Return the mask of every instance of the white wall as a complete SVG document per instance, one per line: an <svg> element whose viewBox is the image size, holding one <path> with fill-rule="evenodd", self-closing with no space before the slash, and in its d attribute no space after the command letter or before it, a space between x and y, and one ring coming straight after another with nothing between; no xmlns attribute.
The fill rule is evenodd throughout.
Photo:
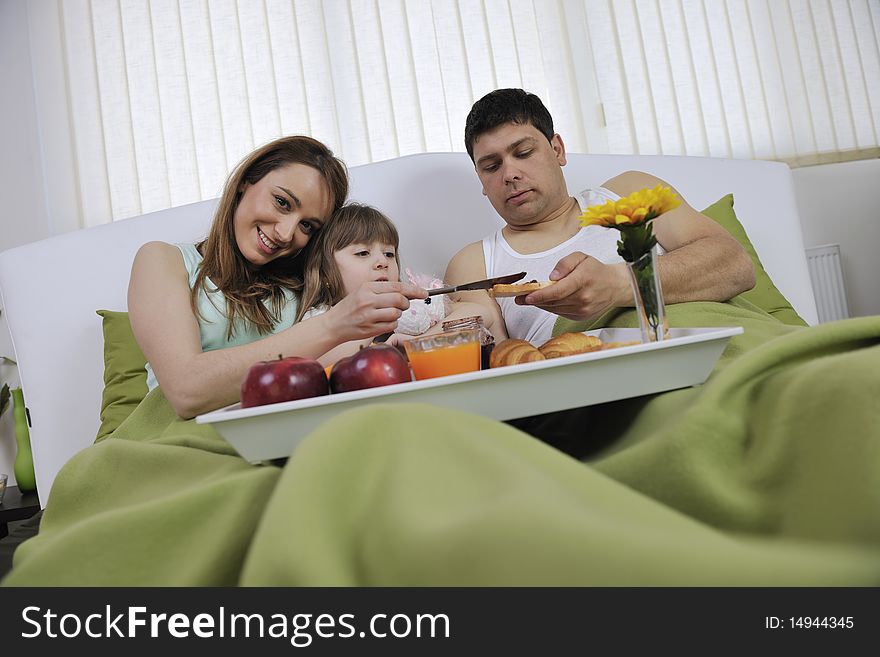
<svg viewBox="0 0 880 657"><path fill-rule="evenodd" d="M876 255L880 244L880 159L799 168L793 171L799 211L802 223L805 245L808 247L839 243L849 311L851 316L880 315L880 294L877 287L880 280L880 258Z"/></svg>
<svg viewBox="0 0 880 657"><path fill-rule="evenodd" d="M4 99L0 106L0 186L3 202L0 212L0 250L48 237L49 231L40 154L41 150L37 126L25 0L0 0L0 85Z"/></svg>
<svg viewBox="0 0 880 657"><path fill-rule="evenodd" d="M50 236L40 153L41 149L37 127L28 30L26 0L0 0L0 87L3 97L0 108L0 197L4 200L0 209L0 251ZM15 452L15 443L11 411L7 411L0 419L0 472L9 474L11 483L14 479L12 468ZM0 355L13 356L11 343L4 317L0 314ZM13 367L0 364L0 385L7 381L11 387L18 384L17 375Z"/></svg>

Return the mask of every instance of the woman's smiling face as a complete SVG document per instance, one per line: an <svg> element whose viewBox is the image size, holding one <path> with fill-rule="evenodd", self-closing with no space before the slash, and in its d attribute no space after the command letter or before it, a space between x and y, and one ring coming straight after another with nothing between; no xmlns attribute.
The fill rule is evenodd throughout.
<svg viewBox="0 0 880 657"><path fill-rule="evenodd" d="M314 233L318 231L333 211L332 201L327 184L321 174L312 167L297 163L291 163L270 172L257 182L245 185L234 215L234 232L237 245L243 256L253 265L262 266L278 258L294 255L305 247Z"/></svg>

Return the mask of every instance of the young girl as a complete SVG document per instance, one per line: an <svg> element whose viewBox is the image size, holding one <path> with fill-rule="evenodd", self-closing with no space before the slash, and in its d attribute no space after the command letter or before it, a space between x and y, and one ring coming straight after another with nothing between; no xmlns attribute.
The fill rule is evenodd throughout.
<svg viewBox="0 0 880 657"><path fill-rule="evenodd" d="M318 236L307 260L304 273L305 282L300 313L301 320L316 317L333 308L348 294L362 286L400 280L399 239L397 229L389 219L374 207L350 202L335 214L331 223ZM417 335L436 333L442 331L442 320L483 314L482 306L471 303L452 304L444 294L425 300L413 300L398 320L389 344L398 344ZM369 344L374 336L342 344L318 358L325 365L329 365ZM408 269L406 273L410 283L432 287L442 287L442 281L412 274ZM503 330L484 318L484 325L499 338L507 337L500 334Z"/></svg>
<svg viewBox="0 0 880 657"><path fill-rule="evenodd" d="M392 330L411 299L425 298L424 289L390 280L356 288L321 316L295 323L302 284L303 249L343 204L349 187L345 167L323 144L307 136L281 137L251 153L227 179L208 237L198 244L149 243L140 248L133 262L127 305L134 335L148 361L148 382L152 389L158 384L175 411L185 419L238 401L242 380L253 363L277 358L279 354L317 357L346 342L373 336Z"/></svg>

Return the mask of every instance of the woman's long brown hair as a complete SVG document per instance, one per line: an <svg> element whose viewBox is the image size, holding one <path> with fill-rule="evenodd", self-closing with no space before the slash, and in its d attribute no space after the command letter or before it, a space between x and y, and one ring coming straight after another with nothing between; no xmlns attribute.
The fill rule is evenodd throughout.
<svg viewBox="0 0 880 657"><path fill-rule="evenodd" d="M395 226L386 216L371 206L355 203L350 203L340 208L321 230L314 242L306 260L304 275L304 287L296 321L300 320L305 312L314 307L333 306L347 295L334 254L338 251L352 244L369 244L376 242L393 245L395 252L395 258L399 271L400 265L398 252L399 236Z"/></svg>
<svg viewBox="0 0 880 657"><path fill-rule="evenodd" d="M242 195L241 189L246 184L255 184L271 171L295 163L312 167L321 174L328 188L334 211L342 206L348 194L348 179L345 165L321 142L306 136L291 136L278 139L255 150L234 169L227 180L207 238L197 245L203 259L191 291L191 307L198 317L198 293L203 289L207 292L216 289L225 295L228 326L227 338L232 338L237 318L255 326L260 334L267 334L281 318L286 289L299 296L303 286L303 264L307 255L308 247L299 253L275 260L262 267L254 267L240 252L235 238L234 217Z"/></svg>

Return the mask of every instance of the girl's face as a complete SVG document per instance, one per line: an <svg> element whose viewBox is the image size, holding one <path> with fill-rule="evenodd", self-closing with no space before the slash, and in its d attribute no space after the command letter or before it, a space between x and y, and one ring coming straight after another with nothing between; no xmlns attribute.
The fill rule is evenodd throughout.
<svg viewBox="0 0 880 657"><path fill-rule="evenodd" d="M396 259L396 250L394 246L378 242L368 244L356 243L347 246L335 252L334 257L342 280L346 295L356 291L364 282L387 281L399 281L399 269Z"/></svg>
<svg viewBox="0 0 880 657"><path fill-rule="evenodd" d="M234 232L237 245L243 256L254 265L261 266L279 258L296 254L306 246L313 234L317 232L332 212L332 202L328 187L321 174L312 167L297 163L291 163L270 172L255 184L244 184L242 195L234 216Z"/></svg>

